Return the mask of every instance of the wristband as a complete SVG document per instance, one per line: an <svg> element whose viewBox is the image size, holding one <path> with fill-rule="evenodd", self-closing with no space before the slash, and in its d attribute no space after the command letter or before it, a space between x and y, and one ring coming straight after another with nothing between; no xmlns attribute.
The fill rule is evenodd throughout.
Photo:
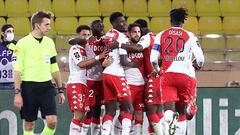
<svg viewBox="0 0 240 135"><path fill-rule="evenodd" d="M96 57L95 55L95 60L97 60L97 62L100 58L100 56L98 54Z"/></svg>
<svg viewBox="0 0 240 135"><path fill-rule="evenodd" d="M123 43L119 43L119 46L117 47L121 48L122 44Z"/></svg>
<svg viewBox="0 0 240 135"><path fill-rule="evenodd" d="M62 87L58 88L58 93L61 94L59 93L64 93L64 89L65 88Z"/></svg>

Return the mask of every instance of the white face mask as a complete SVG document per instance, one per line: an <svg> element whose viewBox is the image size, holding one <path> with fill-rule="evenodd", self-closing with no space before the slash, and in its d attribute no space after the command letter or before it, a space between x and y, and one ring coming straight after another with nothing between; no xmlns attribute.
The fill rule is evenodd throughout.
<svg viewBox="0 0 240 135"><path fill-rule="evenodd" d="M7 33L6 36L7 34L6 40L10 42L13 41L14 37L14 33Z"/></svg>

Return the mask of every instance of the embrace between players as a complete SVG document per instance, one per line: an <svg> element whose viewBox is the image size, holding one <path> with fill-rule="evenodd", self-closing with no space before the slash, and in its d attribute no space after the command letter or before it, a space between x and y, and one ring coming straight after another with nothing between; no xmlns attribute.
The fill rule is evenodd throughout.
<svg viewBox="0 0 240 135"><path fill-rule="evenodd" d="M118 12L112 13L110 17L112 28L104 35L104 24L99 20L93 21L90 27L85 25L80 25L76 31L76 36L68 40L71 47L69 51L69 65L70 73L67 86L66 87L69 106L74 115L70 125L69 135L87 134L91 124L91 134L96 135L100 133L106 135L110 134L117 108L120 107L120 113L114 127L114 133L124 135L131 134L142 135L143 115L144 110L147 115L149 123L149 133L160 135L185 135L187 127L186 120L192 118L195 114L197 110L196 103L196 88L195 69L198 70L203 66L204 60L203 53L197 39L194 34L181 28L187 17L186 9L181 8L171 10L170 15L172 27L165 30L157 34L152 33L148 28L147 22L141 19L136 20L134 23L127 25L126 21L122 13ZM105 113L102 119L102 123L100 128L100 123L101 105L105 105Z"/></svg>

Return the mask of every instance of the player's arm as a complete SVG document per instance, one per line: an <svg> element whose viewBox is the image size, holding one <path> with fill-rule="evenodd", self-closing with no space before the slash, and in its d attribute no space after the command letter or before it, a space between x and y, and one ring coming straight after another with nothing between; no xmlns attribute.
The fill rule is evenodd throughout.
<svg viewBox="0 0 240 135"><path fill-rule="evenodd" d="M82 68L89 67L95 65L98 61L103 59L107 56L107 52L105 51L103 52L94 58L84 61L79 62L77 65Z"/></svg>
<svg viewBox="0 0 240 135"><path fill-rule="evenodd" d="M105 67L106 67L112 64L113 62L113 58L109 56L107 56L102 63L102 66Z"/></svg>
<svg viewBox="0 0 240 135"><path fill-rule="evenodd" d="M159 72L160 71L159 62L160 55L159 51L152 49L150 57L150 60L155 72Z"/></svg>
<svg viewBox="0 0 240 135"><path fill-rule="evenodd" d="M159 63L160 65L159 61L160 57L160 37L158 34L155 39L153 48L152 48L150 57L150 61L154 69L154 72L159 72L160 70Z"/></svg>
<svg viewBox="0 0 240 135"><path fill-rule="evenodd" d="M76 64L81 68L84 68L95 65L99 60L104 59L107 55L107 53L109 52L105 51L95 57L88 60L85 60L82 56L79 49L74 49L72 52L72 56L71 56Z"/></svg>
<svg viewBox="0 0 240 135"><path fill-rule="evenodd" d="M120 45L119 47L124 49L128 51L135 52L140 52L144 50L144 49L149 47L150 43L150 36L148 35L144 35L146 36L142 36L137 44L131 43L130 45L128 44L120 44Z"/></svg>
<svg viewBox="0 0 240 135"><path fill-rule="evenodd" d="M136 68L140 66L140 63L132 62L128 60L128 58L127 51L121 48L119 48L120 60L120 64L123 66L129 67Z"/></svg>
<svg viewBox="0 0 240 135"><path fill-rule="evenodd" d="M120 64L123 66L128 67L137 68L142 65L139 64L141 63L133 62L132 62L128 60L128 56L126 55L120 55Z"/></svg>
<svg viewBox="0 0 240 135"><path fill-rule="evenodd" d="M141 45L132 43L128 43L130 44L121 44L119 47L131 52L140 52L144 49L143 48Z"/></svg>
<svg viewBox="0 0 240 135"><path fill-rule="evenodd" d="M143 48L141 45L137 44L130 42L132 43L120 43L117 41L111 41L110 44L110 48L111 50L121 48L131 52L140 52L144 49Z"/></svg>
<svg viewBox="0 0 240 135"><path fill-rule="evenodd" d="M142 50L148 47L149 47L150 41L150 36L146 35L146 36L141 37L140 41L136 44L134 43L124 43L120 44L119 42L115 41L114 41L110 43L110 47L111 49L120 48L124 49L131 52L139 52L144 51Z"/></svg>
<svg viewBox="0 0 240 135"><path fill-rule="evenodd" d="M203 52L201 48L200 43L198 41L197 37L194 37L191 43L192 51L196 59L195 63L194 61L193 64L194 68L198 70L199 70L203 67L204 61L204 57Z"/></svg>

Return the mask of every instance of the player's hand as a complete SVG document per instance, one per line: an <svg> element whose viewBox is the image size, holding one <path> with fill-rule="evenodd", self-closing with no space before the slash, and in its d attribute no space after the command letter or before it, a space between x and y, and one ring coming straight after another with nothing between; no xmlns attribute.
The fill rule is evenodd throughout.
<svg viewBox="0 0 240 135"><path fill-rule="evenodd" d="M200 70L202 68L198 66L196 59L195 58L192 62L192 66L196 69L194 70Z"/></svg>
<svg viewBox="0 0 240 135"><path fill-rule="evenodd" d="M14 101L14 106L18 109L20 110L21 109L23 105L23 101L21 93L17 94L15 94Z"/></svg>
<svg viewBox="0 0 240 135"><path fill-rule="evenodd" d="M110 42L109 45L110 50L115 50L113 49L119 48L119 42L118 42L114 40Z"/></svg>
<svg viewBox="0 0 240 135"><path fill-rule="evenodd" d="M109 52L110 51L105 50L100 54L99 55L99 59L103 59L107 57Z"/></svg>
<svg viewBox="0 0 240 135"><path fill-rule="evenodd" d="M59 104L63 104L65 101L65 97L64 93L59 93L58 96L58 100Z"/></svg>
<svg viewBox="0 0 240 135"><path fill-rule="evenodd" d="M113 62L113 58L109 56L107 56L103 62L102 65L104 67L106 67L112 64Z"/></svg>

